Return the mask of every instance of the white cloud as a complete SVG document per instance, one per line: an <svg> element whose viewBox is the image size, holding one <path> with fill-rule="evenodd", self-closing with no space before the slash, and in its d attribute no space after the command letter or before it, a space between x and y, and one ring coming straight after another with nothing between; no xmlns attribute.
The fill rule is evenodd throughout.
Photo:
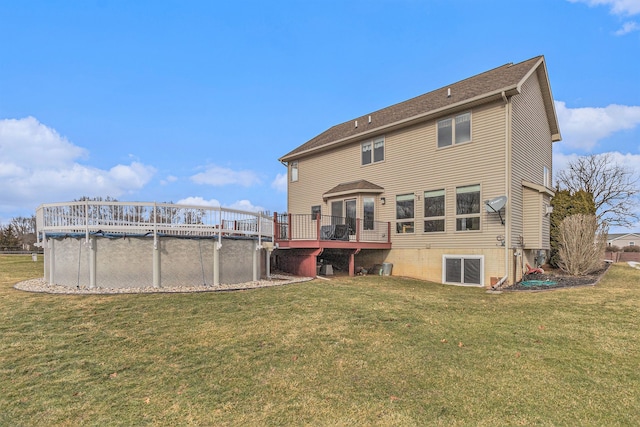
<svg viewBox="0 0 640 427"><path fill-rule="evenodd" d="M180 200L176 202L176 204L185 205L190 205L208 207L216 207L220 206L220 202L215 199L206 200L199 196L191 196Z"/></svg>
<svg viewBox="0 0 640 427"><path fill-rule="evenodd" d="M198 184L205 184L215 186L238 185L246 187L251 187L249 186L260 184L261 180L255 172L248 170L235 171L231 169L212 165L207 167L206 171L197 174L191 177L192 181Z"/></svg>
<svg viewBox="0 0 640 427"><path fill-rule="evenodd" d="M164 186L165 185L169 185L167 184L172 183L178 181L178 179L177 177L172 175L168 175L165 179L160 180L160 184Z"/></svg>
<svg viewBox="0 0 640 427"><path fill-rule="evenodd" d="M569 0L570 2L575 3L584 3L590 6L609 6L611 14L619 15L623 15L632 16L640 13L640 1L636 0Z"/></svg>
<svg viewBox="0 0 640 427"><path fill-rule="evenodd" d="M244 200L239 200L231 204L232 205L224 206L233 209L248 211L255 212L260 212L265 211L265 208L261 206L257 206L252 204L249 200L243 199Z"/></svg>
<svg viewBox="0 0 640 427"><path fill-rule="evenodd" d="M625 22L622 27L622 28L615 32L615 35L619 36L627 34L636 31L640 30L640 26L635 22Z"/></svg>
<svg viewBox="0 0 640 427"><path fill-rule="evenodd" d="M2 200L0 209L8 210L31 209L42 203L72 200L84 196L117 197L121 195L144 187L155 173L155 168L135 161L128 165L117 165L108 170L104 170L80 164L78 160L85 158L88 153L84 148L75 145L53 129L48 127L32 117L21 119L4 119L0 121L0 183L2 190Z"/></svg>
<svg viewBox="0 0 640 427"><path fill-rule="evenodd" d="M615 151L607 153L611 156L611 161L634 171L640 178L640 154L625 153L625 154ZM554 174L566 168L569 162L576 160L580 156L574 153L570 154L566 154L555 152L553 154L553 164ZM601 154L608 154L606 153L598 153Z"/></svg>
<svg viewBox="0 0 640 427"><path fill-rule="evenodd" d="M596 107L568 108L563 101L554 101L563 138L561 145L588 151L592 150L600 140L607 137L620 130L633 129L640 124L640 106L629 106L613 104L603 108Z"/></svg>
<svg viewBox="0 0 640 427"><path fill-rule="evenodd" d="M179 200L176 204L197 206L210 207L218 207L222 205L217 199L213 199L207 200L200 196L192 196ZM258 212L265 211L265 207L253 205L249 200L243 199L244 200L239 200L229 205L223 205L223 207L233 209L254 212Z"/></svg>
<svg viewBox="0 0 640 427"><path fill-rule="evenodd" d="M285 173L281 174L277 174L275 179L271 182L271 187L277 191L282 193L286 193L287 191L287 175L288 174Z"/></svg>

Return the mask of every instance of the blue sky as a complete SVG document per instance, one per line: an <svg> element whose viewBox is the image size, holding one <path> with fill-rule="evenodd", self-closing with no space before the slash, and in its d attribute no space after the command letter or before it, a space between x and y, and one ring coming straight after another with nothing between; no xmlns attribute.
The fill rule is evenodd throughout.
<svg viewBox="0 0 640 427"><path fill-rule="evenodd" d="M519 62L541 54L545 55L563 137L554 147L554 173L563 168L570 159L590 153L612 152L618 162L640 171L640 0L547 0L439 1L396 0L336 1L332 0L262 1L117 1L105 0L29 1L0 0L0 158L0 224L17 215L31 215L39 204L72 200L84 196L110 196L125 201L172 201L274 211L286 210L286 169L276 159L332 126L509 62Z"/></svg>

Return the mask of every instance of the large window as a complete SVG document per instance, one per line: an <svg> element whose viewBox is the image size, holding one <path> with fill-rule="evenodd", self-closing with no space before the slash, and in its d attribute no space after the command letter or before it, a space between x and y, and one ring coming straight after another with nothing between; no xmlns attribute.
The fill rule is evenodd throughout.
<svg viewBox="0 0 640 427"><path fill-rule="evenodd" d="M374 230L374 215L375 199L372 197L364 197L363 202L363 230Z"/></svg>
<svg viewBox="0 0 640 427"><path fill-rule="evenodd" d="M463 114L437 121L437 135L438 147L444 147L471 141L471 113L468 112Z"/></svg>
<svg viewBox="0 0 640 427"><path fill-rule="evenodd" d="M414 194L396 195L396 233L414 233Z"/></svg>
<svg viewBox="0 0 640 427"><path fill-rule="evenodd" d="M483 283L483 256L469 256L443 255L443 282L447 283L477 286L481 286Z"/></svg>
<svg viewBox="0 0 640 427"><path fill-rule="evenodd" d="M290 166L291 172L291 182L295 182L298 181L298 161L292 161Z"/></svg>
<svg viewBox="0 0 640 427"><path fill-rule="evenodd" d="M480 199L480 185L470 185L472 186L456 187L456 231L480 230L480 208L481 204Z"/></svg>
<svg viewBox="0 0 640 427"><path fill-rule="evenodd" d="M362 152L362 165L365 165L377 162L384 161L384 137L373 140L361 144Z"/></svg>
<svg viewBox="0 0 640 427"><path fill-rule="evenodd" d="M445 231L445 189L440 189L442 190L428 191L424 192L424 214L425 218L424 225L424 232L441 232Z"/></svg>

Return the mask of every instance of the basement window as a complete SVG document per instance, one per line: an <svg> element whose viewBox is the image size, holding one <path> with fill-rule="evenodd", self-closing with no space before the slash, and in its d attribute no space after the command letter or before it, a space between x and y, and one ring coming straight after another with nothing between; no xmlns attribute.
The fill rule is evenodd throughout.
<svg viewBox="0 0 640 427"><path fill-rule="evenodd" d="M443 283L471 286L483 286L483 265L484 257L480 255L476 256L472 255L443 255Z"/></svg>

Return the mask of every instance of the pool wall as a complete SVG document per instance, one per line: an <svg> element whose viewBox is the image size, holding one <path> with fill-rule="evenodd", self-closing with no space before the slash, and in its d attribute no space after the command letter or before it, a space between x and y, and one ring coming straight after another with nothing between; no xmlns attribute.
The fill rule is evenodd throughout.
<svg viewBox="0 0 640 427"><path fill-rule="evenodd" d="M222 237L218 250L218 240L213 238L197 238L160 237L154 242L153 236L139 237L120 237L114 238L91 236L88 241L83 237L64 237L48 238L43 246L45 258L44 278L48 283L75 288L128 288L193 286L242 283L258 280L266 274L266 250L258 247L258 239Z"/></svg>

